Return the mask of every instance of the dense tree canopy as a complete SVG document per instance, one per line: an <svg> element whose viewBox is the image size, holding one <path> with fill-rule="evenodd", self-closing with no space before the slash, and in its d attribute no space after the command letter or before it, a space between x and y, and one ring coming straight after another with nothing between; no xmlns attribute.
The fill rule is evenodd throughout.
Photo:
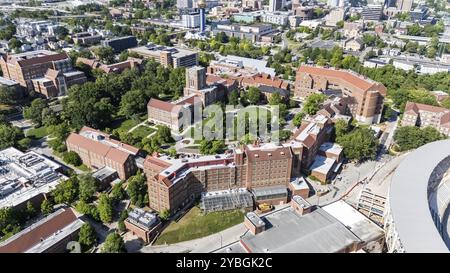
<svg viewBox="0 0 450 273"><path fill-rule="evenodd" d="M302 111L310 115L315 115L320 108L321 108L321 104L325 101L326 97L324 94L318 94L320 93L309 95L305 102L303 107Z"/></svg>
<svg viewBox="0 0 450 273"><path fill-rule="evenodd" d="M101 251L103 253L125 253L126 251L124 242L122 237L118 234L114 232L111 233L107 235Z"/></svg>
<svg viewBox="0 0 450 273"><path fill-rule="evenodd" d="M38 99L33 100L30 106L25 108L24 107L24 112L23 114L25 118L30 119L31 119L36 126L39 127L42 125L42 120L43 116L42 114L44 109L46 109L48 105L46 100L45 100L41 98L36 98Z"/></svg>
<svg viewBox="0 0 450 273"><path fill-rule="evenodd" d="M127 182L128 182L127 191L129 197L132 204L141 207L145 206L148 200L147 186L145 176L140 172L137 173L137 174L129 178Z"/></svg>
<svg viewBox="0 0 450 273"><path fill-rule="evenodd" d="M378 146L378 140L375 138L374 133L371 129L365 128L356 127L354 130L347 134L337 137L336 142L342 146L345 155L349 160L363 161L367 159L374 159L376 155Z"/></svg>
<svg viewBox="0 0 450 273"><path fill-rule="evenodd" d="M81 245L84 251L90 248L95 244L97 239L95 230L94 229L89 223L84 223L81 227L79 233L79 237L78 241Z"/></svg>
<svg viewBox="0 0 450 273"><path fill-rule="evenodd" d="M415 149L421 146L431 142L443 139L445 137L441 133L434 128L430 127L421 128L413 126L402 126L396 130L394 135L394 139L399 148L400 151L405 151Z"/></svg>
<svg viewBox="0 0 450 273"><path fill-rule="evenodd" d="M205 139L200 142L200 152L205 155L218 154L223 152L226 148L225 142L222 140L207 140Z"/></svg>
<svg viewBox="0 0 450 273"><path fill-rule="evenodd" d="M89 202L90 201L97 190L97 183L96 179L89 174L78 175L79 183L79 199L85 202Z"/></svg>
<svg viewBox="0 0 450 273"><path fill-rule="evenodd" d="M66 204L70 204L76 200L78 199L79 190L78 189L78 180L76 176L71 176L68 180L64 181L57 185L55 189L52 193L54 200L57 204L66 203Z"/></svg>
<svg viewBox="0 0 450 273"><path fill-rule="evenodd" d="M100 218L100 220L104 223L109 223L112 221L113 215L114 212L111 198L107 195L107 194L103 193L99 196L98 200L98 204L97 206Z"/></svg>
<svg viewBox="0 0 450 273"><path fill-rule="evenodd" d="M23 132L17 127L9 125L11 124L5 123L0 123L0 149L4 149L13 146L19 146L19 142L23 137Z"/></svg>

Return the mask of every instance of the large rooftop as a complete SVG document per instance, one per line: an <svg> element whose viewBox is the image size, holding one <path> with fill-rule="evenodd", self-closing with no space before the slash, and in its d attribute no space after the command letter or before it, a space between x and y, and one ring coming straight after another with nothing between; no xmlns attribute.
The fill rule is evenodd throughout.
<svg viewBox="0 0 450 273"><path fill-rule="evenodd" d="M77 217L71 208L62 208L28 227L4 241L0 243L0 253L42 253L81 228L84 222Z"/></svg>
<svg viewBox="0 0 450 273"><path fill-rule="evenodd" d="M445 244L434 223L430 209L429 202L429 184L430 178L438 165L450 157L450 139L448 139L427 144L419 148L407 156L399 166L396 171L392 179L389 195L390 211L395 224L395 228L398 234L404 249L408 252L450 252Z"/></svg>
<svg viewBox="0 0 450 273"><path fill-rule="evenodd" d="M342 251L357 242L361 242L359 238L351 232L341 223L324 210L319 208L303 216L298 215L292 208L287 208L264 217L270 223L270 227L265 231L255 235L247 233L242 239L242 243L253 253L270 253L274 252L291 253L330 253Z"/></svg>
<svg viewBox="0 0 450 273"><path fill-rule="evenodd" d="M221 56L218 61L213 61L210 63L217 65L222 65L233 66L237 68L242 68L251 69L256 71L260 73L263 73L268 74L272 76L275 76L275 69L268 67L267 66L267 62L268 61L255 59L236 56L232 55L227 55L229 56Z"/></svg>
<svg viewBox="0 0 450 273"><path fill-rule="evenodd" d="M171 47L159 45L152 44L148 44L150 45L142 46L130 49L130 51L136 52L136 53L144 55L158 55L158 57L161 52L170 52L173 58L180 58L198 53L195 51L189 50L177 47Z"/></svg>
<svg viewBox="0 0 450 273"><path fill-rule="evenodd" d="M63 180L68 179L63 175L55 171L62 166L32 151L24 153L12 147L0 151L0 208L9 206L13 207L23 203L40 194L49 192L53 189Z"/></svg>

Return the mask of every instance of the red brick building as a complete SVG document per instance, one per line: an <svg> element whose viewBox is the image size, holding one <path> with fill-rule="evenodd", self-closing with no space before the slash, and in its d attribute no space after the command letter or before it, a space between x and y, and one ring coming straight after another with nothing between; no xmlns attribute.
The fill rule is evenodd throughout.
<svg viewBox="0 0 450 273"><path fill-rule="evenodd" d="M45 50L35 51L3 56L0 59L0 66L3 72L3 77L17 82L28 91L30 91L38 87L37 92L44 90L42 94L48 97L48 94L52 94L64 95L66 90L73 84L78 84L86 82L86 78L83 72L73 70L70 58L66 53L57 53ZM63 76L57 75L54 71L62 72ZM38 78L38 82L32 82Z"/></svg>
<svg viewBox="0 0 450 273"><path fill-rule="evenodd" d="M81 129L79 133L71 133L66 141L68 151L75 151L80 157L85 165L95 170L101 169L106 166L116 170L120 179L124 180L133 175L137 170L135 159L139 152L139 149L111 138L108 134L102 132L85 126Z"/></svg>
<svg viewBox="0 0 450 273"><path fill-rule="evenodd" d="M179 207L187 204L199 196L203 192L243 188L252 189L259 188L282 187L286 189L290 181L292 169L292 153L289 147L277 146L269 144L258 147L249 145L242 149L236 149L232 152L220 155L195 157L187 157L176 159L155 155L147 157L144 163L144 169L148 183L150 207L158 211L168 210L172 211ZM287 202L287 193L283 196L284 202Z"/></svg>
<svg viewBox="0 0 450 273"><path fill-rule="evenodd" d="M443 134L450 137L450 110L442 107L438 107L429 105L411 102L407 102L404 113L402 121L402 126L412 126L425 127L430 126L436 129Z"/></svg>
<svg viewBox="0 0 450 273"><path fill-rule="evenodd" d="M358 121L366 123L379 123L383 107L383 102L384 98L387 94L387 89L380 83L375 82L355 73L350 71L319 67L315 66L302 65L297 69L294 96L303 99L307 98L311 94L324 92L328 90L341 90L342 96L354 98L354 103L348 105L352 117Z"/></svg>

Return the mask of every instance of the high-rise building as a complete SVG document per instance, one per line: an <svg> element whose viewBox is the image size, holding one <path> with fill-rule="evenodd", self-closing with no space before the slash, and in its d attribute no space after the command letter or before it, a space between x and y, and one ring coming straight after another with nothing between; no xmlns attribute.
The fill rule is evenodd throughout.
<svg viewBox="0 0 450 273"><path fill-rule="evenodd" d="M176 7L179 9L186 9L193 8L194 1L192 0L177 0Z"/></svg>
<svg viewBox="0 0 450 273"><path fill-rule="evenodd" d="M206 5L205 0L199 0L198 3L199 12L200 16L200 32L203 33L205 32L206 26L206 20L205 9Z"/></svg>
<svg viewBox="0 0 450 273"><path fill-rule="evenodd" d="M365 20L371 20L378 21L381 19L383 10L383 6L381 5L377 5L373 4L375 5L368 5L363 7L362 14L362 18Z"/></svg>
<svg viewBox="0 0 450 273"><path fill-rule="evenodd" d="M269 11L273 12L281 9L285 6L285 0L270 0L269 3Z"/></svg>
<svg viewBox="0 0 450 273"><path fill-rule="evenodd" d="M397 0L396 3L397 9L403 12L407 12L411 11L413 3L413 0Z"/></svg>
<svg viewBox="0 0 450 273"><path fill-rule="evenodd" d="M186 28L196 28L200 27L201 21L201 15L198 13L193 13L189 14L183 14L182 17L182 26Z"/></svg>
<svg viewBox="0 0 450 273"><path fill-rule="evenodd" d="M327 6L334 7L344 7L345 5L345 0L328 0L327 4L329 5Z"/></svg>

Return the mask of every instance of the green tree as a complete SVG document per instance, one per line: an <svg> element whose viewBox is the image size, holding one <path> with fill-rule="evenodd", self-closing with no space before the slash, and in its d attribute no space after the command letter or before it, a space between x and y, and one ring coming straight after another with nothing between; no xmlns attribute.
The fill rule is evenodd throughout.
<svg viewBox="0 0 450 273"><path fill-rule="evenodd" d="M5 104L12 104L16 103L20 96L19 95L19 94L15 88L13 88L5 86L0 86L0 103Z"/></svg>
<svg viewBox="0 0 450 273"><path fill-rule="evenodd" d="M69 151L63 155L63 159L65 163L71 164L75 166L80 166L82 163L82 161L80 157L77 153L73 151Z"/></svg>
<svg viewBox="0 0 450 273"><path fill-rule="evenodd" d="M126 198L126 192L123 188L123 182L122 182L115 184L112 189L111 193L113 201L117 202Z"/></svg>
<svg viewBox="0 0 450 273"><path fill-rule="evenodd" d="M12 126L8 124L0 124L0 149L4 149L7 148L11 146L16 146L18 142L23 136L22 132L19 128Z"/></svg>
<svg viewBox="0 0 450 273"><path fill-rule="evenodd" d="M156 137L161 144L171 143L174 141L172 137L170 129L166 126L158 126L158 129L156 133Z"/></svg>
<svg viewBox="0 0 450 273"><path fill-rule="evenodd" d="M301 110L310 115L315 115L320 108L320 105L325 101L326 97L324 94L319 93L315 93L307 97L306 101L303 107L303 109Z"/></svg>
<svg viewBox="0 0 450 273"><path fill-rule="evenodd" d="M450 98L445 98L445 99L441 101L441 106L445 108L450 109Z"/></svg>
<svg viewBox="0 0 450 273"><path fill-rule="evenodd" d="M49 126L58 125L59 121L59 119L57 115L54 111L49 108L44 108L42 111L42 116L41 120L43 125L48 127Z"/></svg>
<svg viewBox="0 0 450 273"><path fill-rule="evenodd" d="M26 137L27 138L23 138L16 142L18 143L16 144L19 149L23 151L26 151L31 145L32 140L30 138Z"/></svg>
<svg viewBox="0 0 450 273"><path fill-rule="evenodd" d="M9 48L16 49L20 48L21 47L23 43L19 40L16 38L14 37L10 39L8 43Z"/></svg>
<svg viewBox="0 0 450 273"><path fill-rule="evenodd" d="M433 127L429 127L421 128L413 126L403 126L398 128L394 134L394 141L398 146L400 151L405 151L415 149L428 143L444 139L443 135Z"/></svg>
<svg viewBox="0 0 450 273"><path fill-rule="evenodd" d="M77 200L78 196L78 180L76 176L72 176L67 180L57 185L54 191L53 192L54 201L58 204L64 203L69 204L70 204L76 200Z"/></svg>
<svg viewBox="0 0 450 273"><path fill-rule="evenodd" d="M278 105L282 103L282 98L280 94L278 93L274 93L271 97L270 95L269 101L268 101L270 105Z"/></svg>
<svg viewBox="0 0 450 273"><path fill-rule="evenodd" d="M293 119L293 124L297 127L299 127L301 125L302 121L306 114L304 112L300 112L296 114Z"/></svg>
<svg viewBox="0 0 450 273"><path fill-rule="evenodd" d="M79 199L85 202L89 202L97 190L97 183L96 179L89 174L79 175Z"/></svg>
<svg viewBox="0 0 450 273"><path fill-rule="evenodd" d="M30 106L25 108L23 113L25 118L30 119L31 119L36 126L39 127L42 125L42 113L44 109L48 107L46 100L45 100L41 98L36 98L38 99L33 100Z"/></svg>
<svg viewBox="0 0 450 273"><path fill-rule="evenodd" d="M101 46L103 47L99 47L94 50L94 54L103 62L107 64L112 64L114 61L114 51L112 47L108 46Z"/></svg>
<svg viewBox="0 0 450 273"><path fill-rule="evenodd" d="M357 127L351 132L342 136L337 138L337 143L341 145L343 149L345 155L349 160L363 161L367 159L374 159L377 153L378 141L375 137L374 133L371 129L365 128L361 128Z"/></svg>
<svg viewBox="0 0 450 273"><path fill-rule="evenodd" d="M125 253L126 251L124 242L122 237L118 234L114 232L111 233L107 235L101 251L103 253Z"/></svg>
<svg viewBox="0 0 450 273"><path fill-rule="evenodd" d="M141 113L146 109L147 102L147 98L144 92L140 90L132 90L124 94L120 103L120 109L119 113L129 118L136 114Z"/></svg>
<svg viewBox="0 0 450 273"><path fill-rule="evenodd" d="M228 99L229 104L233 105L235 106L239 104L239 96L237 90L234 90L229 94Z"/></svg>
<svg viewBox="0 0 450 273"><path fill-rule="evenodd" d="M33 204L32 204L29 200L26 205L25 213L28 219L29 219L33 218L36 214L37 211L36 210Z"/></svg>
<svg viewBox="0 0 450 273"><path fill-rule="evenodd" d="M200 143L200 150L201 154L207 155L216 154L222 153L225 149L226 147L225 142L222 140L209 140L203 139Z"/></svg>
<svg viewBox="0 0 450 273"><path fill-rule="evenodd" d="M48 199L44 199L42 203L41 204L41 210L42 214L47 215L51 214L53 211L53 206L50 200Z"/></svg>
<svg viewBox="0 0 450 273"><path fill-rule="evenodd" d="M342 137L349 132L350 128L349 129L349 125L347 121L342 119L340 119L336 121L334 125L335 130L335 134L336 138Z"/></svg>
<svg viewBox="0 0 450 273"><path fill-rule="evenodd" d="M109 223L112 221L113 215L113 209L112 202L111 198L106 195L107 194L102 193L99 197L97 206L100 218L100 220L104 223Z"/></svg>
<svg viewBox="0 0 450 273"><path fill-rule="evenodd" d="M78 212L86 215L90 217L96 221L100 221L100 217L98 208L93 204L87 204L86 202L82 201L78 201L75 206L75 208Z"/></svg>
<svg viewBox="0 0 450 273"><path fill-rule="evenodd" d="M250 104L256 105L259 102L261 97L261 93L259 89L255 87L250 87L247 93L247 98Z"/></svg>
<svg viewBox="0 0 450 273"><path fill-rule="evenodd" d="M96 232L95 231L93 227L88 223L84 223L80 228L78 241L82 247L84 251L89 249L94 246L97 240Z"/></svg>
<svg viewBox="0 0 450 273"><path fill-rule="evenodd" d="M118 223L118 227L121 232L122 232L126 231L126 227L124 223L124 221L128 216L128 212L127 210L123 210L120 215Z"/></svg>
<svg viewBox="0 0 450 273"><path fill-rule="evenodd" d="M16 217L15 212L12 207L2 207L4 208L0 208L0 237L4 237L3 236L8 234L12 234L18 231L19 227L19 224Z"/></svg>
<svg viewBox="0 0 450 273"><path fill-rule="evenodd" d="M139 171L136 175L133 176L128 179L127 193L130 198L131 203L139 207L143 207L145 204L145 200L148 193L147 194L147 189L146 180L143 174Z"/></svg>
<svg viewBox="0 0 450 273"><path fill-rule="evenodd" d="M159 215L159 218L164 221L168 219L170 215L170 211L166 209L167 210L162 211Z"/></svg>

